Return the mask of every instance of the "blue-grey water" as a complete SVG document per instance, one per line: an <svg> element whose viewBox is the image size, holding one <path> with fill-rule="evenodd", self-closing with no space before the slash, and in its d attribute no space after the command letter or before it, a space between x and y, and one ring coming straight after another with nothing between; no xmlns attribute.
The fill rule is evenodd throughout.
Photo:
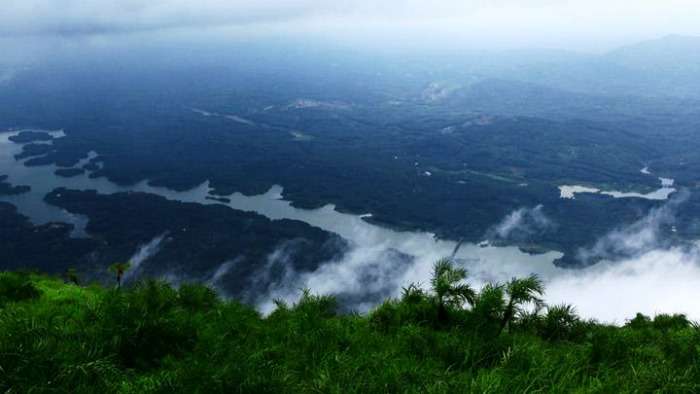
<svg viewBox="0 0 700 394"><path fill-rule="evenodd" d="M339 259L322 264L316 271L303 273L288 272L287 281L270 288L268 294L257 302L261 311L268 312L273 307L272 300L278 298L292 300L297 297L299 288L309 288L318 293L360 294L387 291L392 295L398 295L402 287L412 283L428 286L433 262L439 258L449 256L456 250L455 260L469 270L471 283L478 287L489 281L504 281L514 277L536 273L546 281L548 290L546 300L551 303L572 302L583 316L619 323L639 312L652 314L660 311L688 313L692 317L700 317L700 310L690 297L700 276L697 251L656 249L636 257L619 261L607 261L587 270L565 270L551 264L561 253L554 251L538 255L525 254L515 247L497 247L467 243L461 244L452 240L436 239L433 233L416 231L398 231L366 222L364 216L337 212L332 204L309 210L292 207L290 202L283 199L283 188L274 184L269 191L261 195L248 196L237 193L227 196L231 203L223 204L235 209L254 212L272 219L295 219L337 234L349 241L353 247ZM73 236L90 236L85 231L88 218L71 214L57 207L46 204L43 199L47 193L59 187L80 190L95 190L103 194L132 191L156 194L171 200L204 204L222 204L205 198L211 194L208 181L189 191L179 192L149 185L146 180L130 186L119 186L104 178L89 178L87 173L69 178L55 176L56 165L28 167L13 157L23 149L21 145L9 141L9 137L20 131L0 132L0 174L6 174L11 185L31 185L31 192L16 196L0 196L0 200L15 204L20 212L36 224L56 221L73 223L76 227ZM394 261L387 252L394 250L413 257L409 263ZM676 296L669 298L662 283L675 283ZM373 307L373 302L355 305L360 311ZM142 258L139 264L147 264L148 253L136 251ZM233 262L222 262L219 271L224 272ZM54 138L63 138L62 131L52 131ZM99 152L92 152L83 161L99 156ZM154 245L145 245L157 253L157 243L154 239ZM670 187L667 180L662 187Z"/></svg>

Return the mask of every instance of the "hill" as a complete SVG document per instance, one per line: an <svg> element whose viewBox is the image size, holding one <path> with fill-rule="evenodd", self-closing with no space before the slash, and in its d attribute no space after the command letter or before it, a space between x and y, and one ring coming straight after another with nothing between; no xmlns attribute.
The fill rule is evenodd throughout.
<svg viewBox="0 0 700 394"><path fill-rule="evenodd" d="M608 60L629 68L643 70L687 73L692 72L695 76L700 69L700 37L692 36L670 35L659 39L651 40L619 48L603 56Z"/></svg>
<svg viewBox="0 0 700 394"><path fill-rule="evenodd" d="M238 302L221 300L211 289L200 285L183 285L176 289L154 280L119 290L95 285L84 287L41 275L12 272L0 273L0 391L10 393L32 392L85 393L193 393L418 392L442 393L453 392L507 393L530 392L697 392L700 388L700 330L681 315L660 315L652 319L639 315L620 328L579 319L569 306L549 306L538 313L521 310L525 300L536 301L542 289L536 278L527 278L500 285L488 286L476 294L461 280L465 274L443 262L437 264L431 293L409 286L399 300L389 300L368 315L338 315L334 298L311 295L307 290L295 305L282 304L267 318Z"/></svg>

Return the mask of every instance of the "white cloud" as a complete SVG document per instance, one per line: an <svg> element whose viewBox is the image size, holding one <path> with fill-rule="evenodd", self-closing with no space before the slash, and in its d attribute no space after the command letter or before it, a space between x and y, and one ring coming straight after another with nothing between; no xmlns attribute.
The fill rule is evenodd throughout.
<svg viewBox="0 0 700 394"><path fill-rule="evenodd" d="M137 250L128 261L131 263L130 269L125 272L124 277L124 282L138 277L141 273L143 263L155 255L161 250L161 246L163 241L167 235L167 232L144 244L139 246Z"/></svg>
<svg viewBox="0 0 700 394"><path fill-rule="evenodd" d="M665 204L652 210L643 218L629 225L614 230L599 239L592 247L579 249L576 258L582 262L589 263L601 259L608 259L642 254L665 246L662 231L664 227L669 228L675 223L677 211L682 204L688 199L689 195L688 191L681 191Z"/></svg>
<svg viewBox="0 0 700 394"><path fill-rule="evenodd" d="M479 288L488 282L503 282L513 277L523 277L533 273L539 275L546 284L545 301L551 304L568 303L574 305L581 316L607 322L622 324L639 312L651 315L662 313L685 313L692 319L700 319L700 305L696 302L700 280L700 249L695 245L672 245L665 242L660 227L673 222L684 196L680 195L662 206L649 212L643 219L603 236L592 250L601 253L597 256L605 259L585 269L564 269L552 265L553 259L560 256L555 253L537 256L521 254L516 248L479 247L471 244L464 244L457 255L457 263L468 269L470 283ZM402 287L415 282L425 287L429 284L433 261L451 255L454 243L432 240L418 233L395 233L395 237L389 237L385 231L368 233L340 259L322 264L318 269L310 272L295 272L285 263L284 280L273 283L257 300L258 308L266 314L274 309L273 299L279 298L292 302L298 298L302 288L309 288L313 293L338 295L343 306L360 311L367 311L387 297L399 295ZM516 211L495 228L516 228L515 223L522 223L523 216L541 210L537 208Z"/></svg>
<svg viewBox="0 0 700 394"><path fill-rule="evenodd" d="M538 205L533 208L521 208L514 211L509 214L498 224L492 227L487 233L487 239L522 241L526 240L532 236L539 235L554 228L555 224L544 214L542 205Z"/></svg>
<svg viewBox="0 0 700 394"><path fill-rule="evenodd" d="M562 45L579 45L585 39L589 46L601 39L612 40L649 38L670 33L699 34L700 4L695 0L641 0L631 3L626 0L579 0L559 1L551 0L501 1L471 0L436 0L429 2L415 0L353 1L307 0L155 0L146 2L139 0L4 0L0 14L0 35L35 34L86 35L177 28L199 28L218 26L246 26L249 32L266 31L274 36L284 32L303 32L363 40L376 39L384 42L389 36L395 41L405 40L418 44L425 41L437 44L446 36L477 42L482 40L489 44L504 42L545 46Z"/></svg>
<svg viewBox="0 0 700 394"><path fill-rule="evenodd" d="M589 269L571 272L547 283L546 300L551 303L568 303L574 305L581 316L620 324L633 317L637 311L651 316L661 313L684 313L692 319L700 320L700 305L697 301L700 278L700 254L697 248L686 249L678 247L652 250L637 256L616 261L604 261Z"/></svg>

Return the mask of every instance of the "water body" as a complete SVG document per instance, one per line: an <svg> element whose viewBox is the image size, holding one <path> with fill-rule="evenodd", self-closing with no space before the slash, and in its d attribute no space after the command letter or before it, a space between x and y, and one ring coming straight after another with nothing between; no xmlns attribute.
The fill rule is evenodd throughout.
<svg viewBox="0 0 700 394"><path fill-rule="evenodd" d="M282 199L283 187L276 185L262 195L247 196L240 193L234 193L228 196L215 196L229 198L231 203L223 203L235 209L255 212L271 219L290 219L302 221L314 226L340 235L354 246L348 257L358 265L362 255L368 261L385 255L386 251L394 250L414 257L410 269L401 270L395 282L405 285L412 282L427 283L434 261L439 258L452 255L468 267L473 274L483 280L504 280L513 276L537 273L546 279L561 270L552 264L553 259L561 257L560 252L551 252L539 255L532 255L522 252L516 247L496 247L465 243L458 246L457 241L437 239L432 232L402 232L369 223L363 219L371 215L355 215L338 212L332 204L309 210L292 207L290 202ZM212 196L208 181L191 190L180 192L150 185L146 180L130 186L117 185L104 178L89 178L89 172L69 178L55 176L56 165L24 167L24 160L15 160L14 156L21 152L22 145L9 141L9 137L20 131L0 133L0 173L8 175L8 182L17 185L30 185L33 189L28 193L17 196L0 196L0 201L11 202L17 206L20 213L28 217L35 225L54 221L67 222L76 225L78 234L85 236L86 218L71 214L57 207L47 204L43 200L45 195L56 188L61 187L77 190L96 190L103 195L121 192L145 192L159 195L171 200L204 204L223 204L206 198ZM365 284L356 283L357 289L343 289L360 291ZM61 138L61 133L51 133L56 138ZM319 282L317 287L329 287ZM99 154L92 152L89 157L95 157ZM342 264L343 260L333 263Z"/></svg>
<svg viewBox="0 0 700 394"><path fill-rule="evenodd" d="M575 199L575 195L578 193L591 193L595 194L600 192L600 189L596 188L589 187L577 185L565 185L559 186L560 194L560 198L567 199Z"/></svg>
<svg viewBox="0 0 700 394"><path fill-rule="evenodd" d="M661 184L660 188L654 191L647 193L612 191L607 191L597 188L578 185L565 185L559 186L560 194L560 198L567 199L575 199L575 195L579 193L585 193L606 195L615 198L640 198L650 200L666 200L677 190L673 187L674 183L674 179L660 177L659 180ZM646 166L640 171L645 174L651 174Z"/></svg>
<svg viewBox="0 0 700 394"><path fill-rule="evenodd" d="M221 114L200 109L196 108L191 108L191 111L201 115L205 117L221 117L238 123L247 125L252 126L257 125L252 121L248 119L241 117L237 115L229 114Z"/></svg>
<svg viewBox="0 0 700 394"><path fill-rule="evenodd" d="M651 314L662 312L686 312L692 318L700 318L700 308L693 301L697 282L700 278L700 251L689 253L684 250L655 250L637 258L613 262L601 262L592 268L583 270L569 270L556 267L551 263L562 254L554 251L538 255L529 255L514 247L498 247L438 239L432 233L397 231L369 223L364 219L370 215L355 215L337 212L332 204L310 210L295 208L283 198L283 187L275 186L262 195L248 196L236 192L226 197L231 201L225 204L234 209L255 212L271 219L289 219L298 220L340 235L351 243L351 249L337 260L324 263L315 272L287 273L285 282L270 287L268 294L256 302L263 313L271 310L273 299L279 297L292 301L300 294L298 289L307 287L320 294L344 294L352 296L366 294L399 295L402 287L414 282L427 287L432 273L432 265L437 258L453 256L456 262L468 269L471 283L477 288L490 281L502 281L535 273L545 281L548 291L544 299L549 303L573 302L582 316L620 323L640 312ZM86 218L77 217L44 202L44 195L58 187L80 190L95 190L103 194L122 192L143 192L156 194L171 200L203 204L222 204L206 198L212 196L208 181L190 191L180 192L150 185L145 181L129 186L119 186L104 178L90 179L87 173L69 178L55 176L56 165L28 167L13 158L23 147L8 140L15 132L0 133L0 174L7 174L10 184L32 186L31 192L17 196L0 196L0 200L14 203L20 212L37 224L55 221L74 223L84 235ZM681 284L678 296L669 298L668 286L656 285L660 278L674 286ZM367 299L354 305L357 310L369 310L378 299ZM155 252L160 241L156 240L142 249ZM221 262L220 272L227 271L232 262ZM581 190L565 189L572 197ZM671 188L671 180L664 180L663 187ZM55 138L61 138L62 132L51 132ZM669 273L675 273L674 280L667 280ZM411 258L395 258L397 253ZM98 151L88 157L99 157ZM609 303L610 298L620 302Z"/></svg>
<svg viewBox="0 0 700 394"><path fill-rule="evenodd" d="M86 237L85 229L88 219L81 215L76 215L57 207L46 204L43 199L46 194L53 190L56 178L53 172L56 168L55 166L37 167L26 167L15 159L15 155L21 152L21 145L11 142L8 138L24 130L7 133L0 133L0 174L8 175L7 182L16 185L31 185L31 191L25 194L6 196L0 195L0 201L9 202L18 207L19 212L30 218L31 222L37 225L53 222L61 222L73 224L74 228L71 235L75 237ZM65 134L60 130L55 131L46 131L55 138L62 138ZM42 141L36 143L51 143L51 141ZM25 130L29 131L44 131L42 130Z"/></svg>

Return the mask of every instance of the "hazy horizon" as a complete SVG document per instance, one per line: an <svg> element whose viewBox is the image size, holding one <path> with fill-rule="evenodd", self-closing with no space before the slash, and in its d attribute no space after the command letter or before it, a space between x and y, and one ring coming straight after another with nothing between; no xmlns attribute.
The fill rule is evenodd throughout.
<svg viewBox="0 0 700 394"><path fill-rule="evenodd" d="M552 303L572 299L584 315L620 321L634 311L654 312L679 307L700 318L700 309L692 304L693 281L700 280L700 159L700 108L700 2L687 0L653 1L512 0L356 1L153 0L7 0L0 15L0 130L41 129L66 131L58 138L29 132L17 142L7 139L0 183L26 216L64 220L67 201L44 201L54 188L68 183L63 177L121 185L153 185L180 192L211 182L195 209L207 216L205 204L228 202L232 214L244 207L230 205L232 192L256 196L280 184L285 199L299 208L337 207L339 213L372 214L372 227L357 217L358 230L347 235L304 211L285 218L299 223L263 223L255 242L236 249L204 242L216 229L181 236L181 242L166 241L148 262L149 274L200 279L250 252L242 273L229 274L226 289L293 297L303 287L349 297L369 307L412 282L428 283L432 261L467 245L461 262L481 284L530 273L540 273L551 287ZM106 226L98 237L114 236L113 245L94 245L91 257L74 248L69 251L93 270L114 256L126 259L144 246L159 244L165 231L175 232L169 213L182 208L174 204L168 213L153 219L160 227L152 231L134 218L134 230ZM306 251L299 268L287 263L286 252L266 230L286 230L289 238L319 240L321 235L339 234L354 246L330 257ZM109 208L125 195L110 200L78 193L74 199L93 202L101 208L83 213L85 223L116 219ZM562 253L538 265L507 265L549 252ZM629 295L614 306L598 305L616 291ZM667 296L661 278L680 288L674 299ZM287 269L283 277L270 266L277 260ZM243 227L234 223L217 234L230 234ZM519 254L495 255L502 246ZM452 242L436 246L433 235ZM492 244L493 256L484 255L485 244ZM566 189L590 192L566 196Z"/></svg>
<svg viewBox="0 0 700 394"><path fill-rule="evenodd" d="M0 47L40 48L43 44L58 48L74 46L88 47L124 42L128 45L145 42L158 43L261 41L320 42L360 49L405 50L467 50L555 49L591 53L601 53L626 45L671 35L700 36L700 3L691 0L653 1L638 1L632 5L623 0L600 1L503 0L492 2L477 0L468 1L438 0L427 5L417 1L384 1L379 4L365 0L349 2L306 0L282 1L236 1L206 0L195 3L181 0L161 0L144 3L132 0L69 0L58 3L45 0L8 0L3 6L3 12L0 16Z"/></svg>

